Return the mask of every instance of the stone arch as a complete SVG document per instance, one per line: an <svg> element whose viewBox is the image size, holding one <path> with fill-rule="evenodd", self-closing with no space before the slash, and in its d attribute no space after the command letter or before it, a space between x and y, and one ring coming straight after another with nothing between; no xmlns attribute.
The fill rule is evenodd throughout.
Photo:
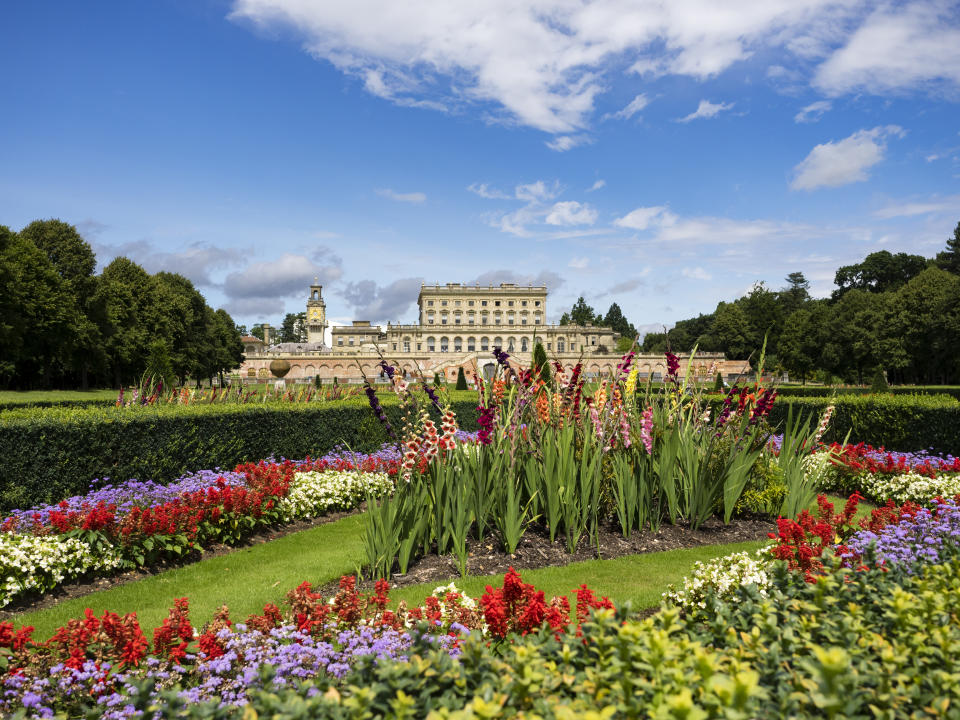
<svg viewBox="0 0 960 720"><path fill-rule="evenodd" d="M447 336L440 336L440 346L439 348L440 352L449 352L449 340Z"/></svg>
<svg viewBox="0 0 960 720"><path fill-rule="evenodd" d="M463 340L461 336L455 336L453 342L453 352L462 352L463 348Z"/></svg>
<svg viewBox="0 0 960 720"><path fill-rule="evenodd" d="M476 338L470 335L467 339L467 351L472 352L476 351Z"/></svg>
<svg viewBox="0 0 960 720"><path fill-rule="evenodd" d="M269 378L270 374L267 368L261 367L257 372L257 377L262 379Z"/></svg>
<svg viewBox="0 0 960 720"><path fill-rule="evenodd" d="M303 377L312 377L317 375L317 369L311 364L307 364L303 369Z"/></svg>

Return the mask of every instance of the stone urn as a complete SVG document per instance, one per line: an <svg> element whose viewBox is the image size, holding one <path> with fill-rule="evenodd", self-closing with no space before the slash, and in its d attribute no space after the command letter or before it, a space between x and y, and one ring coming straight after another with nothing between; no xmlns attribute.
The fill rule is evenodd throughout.
<svg viewBox="0 0 960 720"><path fill-rule="evenodd" d="M277 378L282 379L289 373L291 366L287 360L278 358L272 361L269 366L271 373Z"/></svg>

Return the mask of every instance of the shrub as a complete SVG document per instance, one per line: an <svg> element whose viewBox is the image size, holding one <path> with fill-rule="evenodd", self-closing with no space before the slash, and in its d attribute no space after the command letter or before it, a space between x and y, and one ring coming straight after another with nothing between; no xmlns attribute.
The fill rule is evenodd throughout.
<svg viewBox="0 0 960 720"><path fill-rule="evenodd" d="M459 367L457 377L455 389L459 391L464 391L468 389L467 383L463 367Z"/></svg>
<svg viewBox="0 0 960 720"><path fill-rule="evenodd" d="M871 392L876 393L881 393L886 392L889 388L887 381L882 370L878 368L873 378L871 388Z"/></svg>
<svg viewBox="0 0 960 720"><path fill-rule="evenodd" d="M297 405L274 403L238 405L164 405L123 408L53 408L45 410L23 409L0 413L0 447L4 447L4 461L0 469L0 511L52 502L86 492L92 479L100 477L154 479L163 482L200 468L228 467L273 456L295 458L323 455L339 444L364 452L376 450L389 439L363 399L353 398L316 405ZM476 429L477 405L474 393L451 393L451 400L464 430ZM398 407L392 395L383 397L383 407L393 423L399 425Z"/></svg>

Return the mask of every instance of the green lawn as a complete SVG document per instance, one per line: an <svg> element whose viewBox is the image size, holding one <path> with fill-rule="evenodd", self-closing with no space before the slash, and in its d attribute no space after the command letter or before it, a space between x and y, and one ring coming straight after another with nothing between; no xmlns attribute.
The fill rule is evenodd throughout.
<svg viewBox="0 0 960 720"><path fill-rule="evenodd" d="M626 556L608 560L593 560L574 563L565 566L519 571L523 580L544 591L546 597L567 595L573 607L575 603L575 590L584 583L599 596L606 596L618 604L630 602L635 610L659 605L662 594L670 584L677 584L689 573L695 561L705 561L735 552L756 550L767 542L753 541ZM409 605L418 604L439 585L447 583L432 582L391 590L390 597L394 603L404 600ZM486 585L501 586L503 575L490 576L469 576L465 579L455 578L454 583L469 596L478 597L483 594Z"/></svg>
<svg viewBox="0 0 960 720"><path fill-rule="evenodd" d="M118 397L118 391L111 389L96 389L87 391L73 390L26 391L0 391L0 405L9 404L18 404L34 402L45 402L114 400Z"/></svg>
<svg viewBox="0 0 960 720"><path fill-rule="evenodd" d="M35 637L46 639L70 618L81 617L87 606L100 615L106 610L119 613L136 612L143 627L150 629L159 625L176 598L186 596L190 601L192 622L198 627L208 620L218 607L227 603L235 620L243 620L251 613L260 612L267 602L280 604L286 592L304 581L321 584L355 572L365 556L361 540L363 516L357 515L254 546L158 574L142 580L66 601L48 609L20 615L14 619L15 624L33 625L36 629Z"/></svg>
<svg viewBox="0 0 960 720"><path fill-rule="evenodd" d="M363 515L358 515L172 570L135 582L67 601L49 609L17 616L14 623L35 626L37 638L45 638L71 618L80 617L88 606L100 615L106 609L119 613L136 612L144 628L159 626L176 597L190 598L193 622L199 626L220 606L227 603L235 620L242 620L269 602L280 604L286 592L305 580L321 586L346 574L353 574L366 558L362 542ZM637 609L658 605L661 593L688 574L694 562L762 546L764 542L757 541L634 555L608 560L592 560L564 566L521 571L522 577L550 596L568 595L573 600L573 592L581 583L621 604L628 601ZM441 581L391 591L391 599L418 605ZM500 585L503 576L475 576L464 579L452 578L468 595L479 597L487 584ZM873 506L862 502L857 517L868 514ZM830 496L839 512L846 498Z"/></svg>

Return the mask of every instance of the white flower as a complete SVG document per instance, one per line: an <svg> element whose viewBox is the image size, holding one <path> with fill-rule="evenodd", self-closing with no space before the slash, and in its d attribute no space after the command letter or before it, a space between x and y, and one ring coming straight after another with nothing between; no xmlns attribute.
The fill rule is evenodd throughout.
<svg viewBox="0 0 960 720"><path fill-rule="evenodd" d="M688 612L696 608L706 608L705 598L710 589L714 589L721 599L729 598L739 586L755 584L762 595L766 595L766 589L771 584L766 570L770 561L766 548L762 548L752 555L747 552L739 552L712 560L705 564L699 561L694 564L692 576L685 577L679 589L671 585L667 592L662 595L663 603L675 605Z"/></svg>
<svg viewBox="0 0 960 720"><path fill-rule="evenodd" d="M899 504L909 501L920 503L926 503L937 497L952 497L960 493L960 475L952 474L942 474L935 478L930 478L913 471L893 476L878 474L868 474L861 477L861 484L865 493L880 501L892 499Z"/></svg>
<svg viewBox="0 0 960 720"><path fill-rule="evenodd" d="M393 490L393 483L389 476L383 473L352 471L313 471L297 473L294 477L288 495L279 502L278 507L283 512L285 520L289 522L295 519L316 517L334 510L348 510L356 507L366 499L368 492L378 497Z"/></svg>

